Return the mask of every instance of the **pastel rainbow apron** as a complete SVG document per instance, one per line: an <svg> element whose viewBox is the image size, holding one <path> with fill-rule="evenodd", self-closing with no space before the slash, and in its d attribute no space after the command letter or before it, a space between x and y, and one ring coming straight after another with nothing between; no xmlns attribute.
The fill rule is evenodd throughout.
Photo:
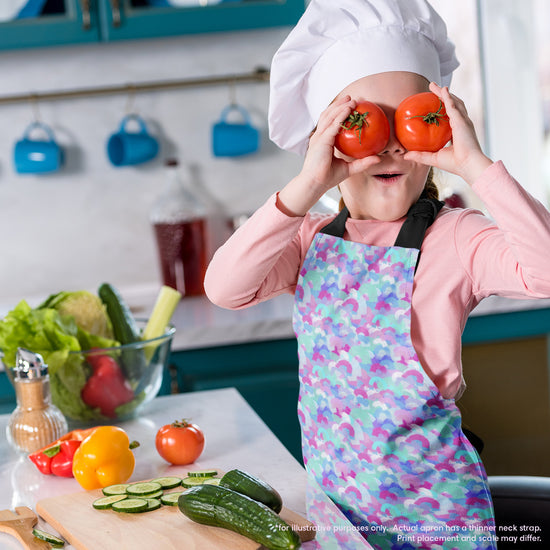
<svg viewBox="0 0 550 550"><path fill-rule="evenodd" d="M421 198L410 210L393 247L371 246L344 240L345 223L349 213L345 209L314 238L301 269L295 296L294 323L300 361L300 394L298 410L301 425L304 461L308 472L375 549L495 549L494 514L485 471L477 453L462 431L460 413L453 399L445 399L421 366L410 337L413 279L425 231L437 215L443 203Z"/></svg>

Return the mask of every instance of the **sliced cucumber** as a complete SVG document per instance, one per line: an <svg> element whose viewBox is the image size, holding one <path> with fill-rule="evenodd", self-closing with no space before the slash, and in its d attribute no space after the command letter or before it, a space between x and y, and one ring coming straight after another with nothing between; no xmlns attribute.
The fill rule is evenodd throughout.
<svg viewBox="0 0 550 550"><path fill-rule="evenodd" d="M205 477L203 478L213 477L217 475L218 471L214 469L208 469L210 470L205 470L189 471L188 473L188 477Z"/></svg>
<svg viewBox="0 0 550 550"><path fill-rule="evenodd" d="M182 480L182 485L187 488L189 488L204 484L205 481L213 478L209 477L188 476Z"/></svg>
<svg viewBox="0 0 550 550"><path fill-rule="evenodd" d="M114 503L121 501L128 498L126 494L122 495L113 495L101 497L95 500L91 505L96 509L102 510L103 509L107 509L111 508Z"/></svg>
<svg viewBox="0 0 550 550"><path fill-rule="evenodd" d="M210 478L206 478L203 483L203 484L216 485L220 485L221 479L219 478L212 477Z"/></svg>
<svg viewBox="0 0 550 550"><path fill-rule="evenodd" d="M171 489L177 487L181 485L182 479L178 477L172 476L162 477L151 480L151 481L159 484L162 489Z"/></svg>
<svg viewBox="0 0 550 550"><path fill-rule="evenodd" d="M138 496L138 498L152 499L159 499L164 493L165 492L161 489L152 493L148 493L144 495L136 495L134 496Z"/></svg>
<svg viewBox="0 0 550 550"><path fill-rule="evenodd" d="M157 498L148 498L146 499L145 499L147 503L147 508L143 512L147 512L155 510L161 507L161 501Z"/></svg>
<svg viewBox="0 0 550 550"><path fill-rule="evenodd" d="M114 484L116 485L111 485L106 487L102 489L103 494L107 496L118 495L126 495L126 489L128 488L129 484Z"/></svg>
<svg viewBox="0 0 550 550"><path fill-rule="evenodd" d="M173 492L165 494L160 499L162 504L170 506L177 506L178 504L178 500L180 496L185 491L176 491L178 492Z"/></svg>
<svg viewBox="0 0 550 550"><path fill-rule="evenodd" d="M126 489L126 493L133 496L138 496L147 497L153 494L158 493L158 491L162 491L162 486L157 482L141 482L130 484Z"/></svg>
<svg viewBox="0 0 550 550"><path fill-rule="evenodd" d="M145 511L148 507L148 503L146 499L142 498L128 498L112 504L112 510L119 512L132 513L137 513Z"/></svg>
<svg viewBox="0 0 550 550"><path fill-rule="evenodd" d="M45 531L39 529L33 528L32 532L35 537L41 540L43 540L49 543L54 547L59 548L65 546L65 541L62 539Z"/></svg>

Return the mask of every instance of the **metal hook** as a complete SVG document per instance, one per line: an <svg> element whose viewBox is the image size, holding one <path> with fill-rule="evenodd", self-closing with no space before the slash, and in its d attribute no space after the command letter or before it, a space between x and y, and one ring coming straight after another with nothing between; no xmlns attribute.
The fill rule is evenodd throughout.
<svg viewBox="0 0 550 550"><path fill-rule="evenodd" d="M233 106L237 105L236 96L236 78L232 78L229 82L229 95L230 105Z"/></svg>
<svg viewBox="0 0 550 550"><path fill-rule="evenodd" d="M127 87L128 93L125 110L126 114L132 114L136 113L135 109L134 109L136 90L136 86L133 84L128 84Z"/></svg>
<svg viewBox="0 0 550 550"><path fill-rule="evenodd" d="M33 114L33 122L40 122L41 118L40 113L38 100L38 96L35 94L30 94L29 99L31 103L31 107Z"/></svg>

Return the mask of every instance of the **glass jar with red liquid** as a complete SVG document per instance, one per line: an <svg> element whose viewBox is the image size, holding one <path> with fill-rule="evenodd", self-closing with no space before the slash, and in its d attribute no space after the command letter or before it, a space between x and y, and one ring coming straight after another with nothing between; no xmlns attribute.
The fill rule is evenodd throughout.
<svg viewBox="0 0 550 550"><path fill-rule="evenodd" d="M170 159L165 162L166 179L164 189L154 205L151 214L151 222L154 228L163 283L181 292L183 297L204 295L203 283L208 261L208 208L193 190L190 181L179 168L177 159Z"/></svg>

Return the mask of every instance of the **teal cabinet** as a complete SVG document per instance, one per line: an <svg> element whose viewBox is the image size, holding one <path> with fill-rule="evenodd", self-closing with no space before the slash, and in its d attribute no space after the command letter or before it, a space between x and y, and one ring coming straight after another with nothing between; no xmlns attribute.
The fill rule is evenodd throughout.
<svg viewBox="0 0 550 550"><path fill-rule="evenodd" d="M0 50L6 50L48 46L98 42L100 38L97 10L93 9L93 0L62 0L55 2L48 1L43 9L43 15L36 17L29 17L0 23Z"/></svg>
<svg viewBox="0 0 550 550"><path fill-rule="evenodd" d="M173 7L168 0L128 0L122 1L105 0L99 3L102 40L113 40L160 37L177 35L240 30L291 25L295 24L304 10L304 0L247 0L214 2L198 1L196 6L184 7ZM114 9L114 4L119 4L119 9Z"/></svg>
<svg viewBox="0 0 550 550"><path fill-rule="evenodd" d="M4 414L11 413L15 409L16 403L16 399L15 392L14 388L5 372L0 371L0 414Z"/></svg>
<svg viewBox="0 0 550 550"><path fill-rule="evenodd" d="M295 339L284 339L201 349L172 352L171 359L177 391L184 392L215 389L227 387L235 387L278 438L298 461L302 462L300 430L297 414L298 395L299 391L297 344Z"/></svg>
<svg viewBox="0 0 550 550"><path fill-rule="evenodd" d="M197 0L197 5L188 7L173 7L178 3L165 0L46 0L41 15L0 23L0 50L134 39L155 38L191 34L293 25L304 11L305 0L231 0L217 1Z"/></svg>

